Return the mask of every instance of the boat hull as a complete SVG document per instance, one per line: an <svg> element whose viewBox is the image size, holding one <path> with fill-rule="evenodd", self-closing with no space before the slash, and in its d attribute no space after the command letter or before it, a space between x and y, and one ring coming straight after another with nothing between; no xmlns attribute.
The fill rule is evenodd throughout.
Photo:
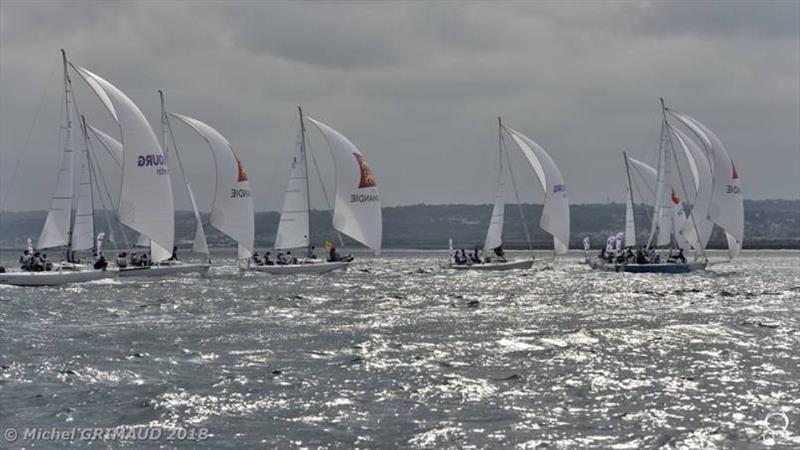
<svg viewBox="0 0 800 450"><path fill-rule="evenodd" d="M496 271L502 271L524 269L530 269L535 261L532 259L513 260L505 262L474 264L462 265L450 264L450 268L456 270Z"/></svg>
<svg viewBox="0 0 800 450"><path fill-rule="evenodd" d="M660 273L675 274L686 273L705 270L707 263L703 262L697 263L668 263L646 264L616 264L603 262L595 260L590 263L591 267L598 270L613 272L644 273Z"/></svg>
<svg viewBox="0 0 800 450"><path fill-rule="evenodd" d="M210 264L172 264L168 265L164 264L145 267L129 267L120 269L119 276L123 278L134 277L160 277L184 274L198 273L204 275L210 270Z"/></svg>
<svg viewBox="0 0 800 450"><path fill-rule="evenodd" d="M337 261L335 262L324 262L300 264L282 265L275 265L253 266L243 269L247 271L254 271L268 273L274 275L312 274L322 274L337 270L344 269L351 263L348 261Z"/></svg>
<svg viewBox="0 0 800 450"><path fill-rule="evenodd" d="M119 272L115 270L108 270L104 271L96 270L82 270L80 271L58 271L36 272L14 272L0 273L0 284L14 285L19 286L52 286L93 281L103 279L115 278Z"/></svg>

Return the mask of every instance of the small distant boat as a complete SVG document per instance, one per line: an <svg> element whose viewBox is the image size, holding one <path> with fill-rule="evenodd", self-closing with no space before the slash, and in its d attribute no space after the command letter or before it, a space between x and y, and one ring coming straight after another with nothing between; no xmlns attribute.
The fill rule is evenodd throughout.
<svg viewBox="0 0 800 450"><path fill-rule="evenodd" d="M643 262L638 256L635 263L620 256L623 252L621 238L614 247L610 237L605 252L612 260L587 255L587 261L593 268L608 271L640 273L686 273L705 269L708 263L705 251L715 223L726 232L730 260L740 253L743 236L743 205L738 174L730 156L716 135L694 118L665 107L662 99L662 128L658 170L623 153L626 171L626 213L624 246L633 249L637 246L634 214L634 186L632 174L639 175L650 194L645 202L653 207L650 233L645 252L652 261ZM676 189L676 182L684 193L690 192L695 198L688 218ZM684 155L691 172L693 183L687 183L678 163L678 153ZM694 250L694 261L679 260L676 256L690 250ZM692 134L694 139L668 120L668 114ZM676 152L678 146L683 152Z"/></svg>
<svg viewBox="0 0 800 450"><path fill-rule="evenodd" d="M263 265L253 263L242 269L279 275L302 274L321 274L346 268L353 259L349 255L335 261L314 258L310 228L310 195L307 142L305 120L309 121L320 131L331 151L334 163L336 189L333 210L333 228L370 248L377 254L381 251L382 225L381 204L376 180L369 164L359 149L342 134L325 124L303 114L302 109L298 108L300 119L300 134L295 154L293 158L274 246L275 251L289 251L293 249L307 252L296 263ZM328 201L323 184L323 193Z"/></svg>
<svg viewBox="0 0 800 450"><path fill-rule="evenodd" d="M498 136L499 144L494 203L492 213L483 248L484 254L490 256L480 262L473 260L467 255L464 262L453 251L452 239L450 245L451 261L449 267L456 270L500 271L522 269L529 269L534 263L533 257L514 260L504 260L502 248L502 237L504 225L504 212L505 208L504 195L505 178L504 173L504 161L509 167L509 174L511 174L510 162L505 144L504 131L513 140L533 169L542 185L545 195L542 213L539 224L541 228L551 234L554 240L554 254L565 254L568 248L570 223L569 210L569 202L565 184L559 169L548 153L540 146L522 133L504 126L502 120L498 117ZM517 199L524 231L530 248L531 241L518 195ZM517 194L517 189L515 184L513 191ZM514 179L512 174L511 179L513 184Z"/></svg>
<svg viewBox="0 0 800 450"><path fill-rule="evenodd" d="M92 281L117 277L117 270L95 269L91 266L77 262L76 258L77 252L93 250L93 254L100 250L94 244L102 242L103 233L99 234L97 242L94 237L94 207L92 193L92 171L84 122L80 122L85 149L80 153L81 169L77 190L74 188L73 161L74 147L72 114L79 115L74 99L65 52L62 50L65 92L64 140L56 188L52 196L50 209L37 244L37 251L54 248L64 248L65 261L57 262L44 262L41 271L12 271L0 273L0 283L21 286L51 286ZM33 257L34 251L29 238L28 252Z"/></svg>

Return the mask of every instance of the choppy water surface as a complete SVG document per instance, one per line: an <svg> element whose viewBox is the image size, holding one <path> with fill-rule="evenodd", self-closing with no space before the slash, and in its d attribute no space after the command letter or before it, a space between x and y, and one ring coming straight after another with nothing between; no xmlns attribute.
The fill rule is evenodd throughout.
<svg viewBox="0 0 800 450"><path fill-rule="evenodd" d="M379 447L658 447L800 447L800 254L796 252L745 252L741 260L692 275L640 275L591 272L575 254L556 263L540 261L531 272L457 273L441 268L445 253L389 252L380 258L362 257L347 273L279 278L218 267L209 278L134 279L58 288L0 288L0 428L148 425L167 429L204 427L210 432L206 441L72 442L60 445L125 446L132 448ZM782 411L790 422L784 433L780 417L767 428L766 415ZM33 448L32 442L6 443L0 436L0 447ZM227 254L218 256L217 262L233 262ZM59 445L40 441L36 449Z"/></svg>

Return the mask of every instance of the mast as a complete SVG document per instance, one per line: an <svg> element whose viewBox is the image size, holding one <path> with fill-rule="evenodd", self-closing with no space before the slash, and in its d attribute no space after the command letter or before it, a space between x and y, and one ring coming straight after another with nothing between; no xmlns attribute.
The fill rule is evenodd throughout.
<svg viewBox="0 0 800 450"><path fill-rule="evenodd" d="M163 91L159 89L158 92L159 94L162 120L162 147L167 158L166 143L166 133L168 130L173 146L174 153L182 176L197 222L197 230L195 234L195 241L193 249L199 253L197 246L197 242L198 236L202 236L202 246L206 254L208 262L211 263L210 254L208 249L201 218L193 192L183 166L182 162L167 113L165 108L165 104ZM218 174L217 175L216 183L219 183ZM214 208L214 204L212 202L212 212Z"/></svg>
<svg viewBox="0 0 800 450"><path fill-rule="evenodd" d="M71 83L68 70L68 65L65 50L61 49L64 76L65 98L65 114L66 138L67 140L71 139L72 122L71 119L70 111L72 103L72 96ZM75 213L74 202L71 202L70 211L70 217L69 228L67 231L68 240L66 252L66 257L67 261L71 261L70 252L72 245L74 221L75 221Z"/></svg>
<svg viewBox="0 0 800 450"><path fill-rule="evenodd" d="M90 218L91 235L93 244L92 246L93 254L97 254L97 246L94 231L94 201L93 192L94 188L92 172L92 167L89 148L89 139L85 116L81 114L81 128L85 146L85 159L89 184L89 192L88 190L91 217Z"/></svg>
<svg viewBox="0 0 800 450"><path fill-rule="evenodd" d="M664 138L666 119L665 107L663 98L660 99L662 114L662 124L659 142L659 148L656 183L656 196L653 211L653 216L651 224L651 232L647 242L647 249L658 245L656 231L660 227L659 218L661 211L664 194L663 190L664 184L665 161L664 154ZM654 240L655 238L655 245L652 245Z"/></svg>
<svg viewBox="0 0 800 450"><path fill-rule="evenodd" d="M309 224L308 237L307 255L311 254L312 241L311 236L311 223L310 219L311 215L311 207L310 188L308 164L308 160L306 152L306 133L303 115L301 106L298 106L298 111L300 119L301 137L301 153L304 165L306 186L306 195L308 220Z"/></svg>
<svg viewBox="0 0 800 450"><path fill-rule="evenodd" d="M158 91L159 95L161 116L161 145L166 157L167 150L166 139L166 132L169 125L167 121L163 91L159 89Z"/></svg>

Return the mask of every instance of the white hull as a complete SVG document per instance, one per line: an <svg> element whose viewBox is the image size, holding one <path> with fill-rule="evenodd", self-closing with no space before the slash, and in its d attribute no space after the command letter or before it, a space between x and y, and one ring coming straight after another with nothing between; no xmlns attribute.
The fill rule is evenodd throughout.
<svg viewBox="0 0 800 450"><path fill-rule="evenodd" d="M477 264L473 264L459 265L451 263L449 267L456 270L467 270L490 271L502 271L522 269L528 269L532 267L534 260L531 258L527 259L517 260L512 260L505 262L496 262Z"/></svg>
<svg viewBox="0 0 800 450"><path fill-rule="evenodd" d="M673 274L682 273L686 273L705 270L707 265L705 262L693 263L664 263L642 264L621 264L609 263L595 258L588 263L593 269L612 272L647 273L669 273Z"/></svg>
<svg viewBox="0 0 800 450"><path fill-rule="evenodd" d="M322 274L337 270L346 268L351 262L339 261L335 262L321 262L300 264L251 266L242 270L255 271L268 273L274 275L312 274Z"/></svg>
<svg viewBox="0 0 800 450"><path fill-rule="evenodd" d="M210 264L181 264L169 264L155 265L147 267L129 267L119 270L119 277L160 277L184 274L196 273L204 275L209 271Z"/></svg>
<svg viewBox="0 0 800 450"><path fill-rule="evenodd" d="M52 286L92 281L113 278L119 274L116 270L108 270L104 271L96 270L83 270L79 271L57 271L35 272L16 272L0 273L0 284L4 284L20 286Z"/></svg>

